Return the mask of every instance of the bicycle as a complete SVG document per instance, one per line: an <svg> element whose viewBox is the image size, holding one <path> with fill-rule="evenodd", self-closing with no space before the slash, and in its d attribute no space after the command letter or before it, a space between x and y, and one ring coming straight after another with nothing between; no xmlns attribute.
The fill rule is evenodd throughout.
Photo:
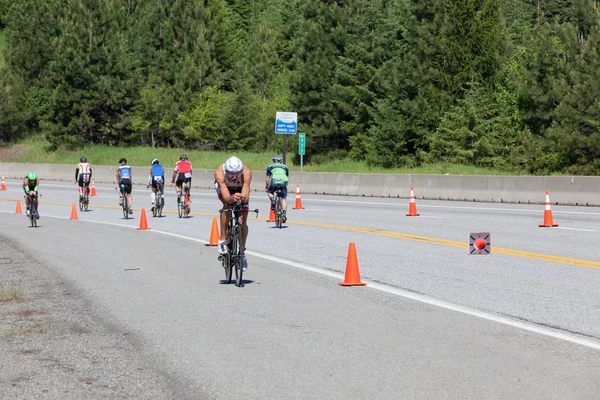
<svg viewBox="0 0 600 400"><path fill-rule="evenodd" d="M89 203L88 186L84 185L83 190L83 195L79 197L79 205L80 211L88 211Z"/></svg>
<svg viewBox="0 0 600 400"><path fill-rule="evenodd" d="M122 209L125 219L129 219L129 210L130 212L128 201L128 195L125 191L125 186L126 185L122 184L120 186L123 193Z"/></svg>
<svg viewBox="0 0 600 400"><path fill-rule="evenodd" d="M160 184L157 184L156 192L154 194L154 200L153 217L162 217L162 213L164 205L164 196L163 198L164 191L164 186Z"/></svg>
<svg viewBox="0 0 600 400"><path fill-rule="evenodd" d="M274 209L275 215L275 224L277 228L281 229L283 224L283 218L284 218L282 201L281 194L281 189L277 189L274 193L274 199L273 201L275 205L274 204L275 211Z"/></svg>
<svg viewBox="0 0 600 400"><path fill-rule="evenodd" d="M245 252L243 242L241 226L238 221L242 207L243 207L239 201L233 205L231 209L220 209L218 213L231 212L232 216L227 227L226 244L227 242L227 253L219 255L219 258L225 271L225 283L229 284L232 279L232 273L235 268L236 275L236 287L242 287L243 265L243 259ZM250 212L255 212L257 217L260 210L256 209Z"/></svg>
<svg viewBox="0 0 600 400"><path fill-rule="evenodd" d="M28 212L28 217L30 221L31 225L31 227L37 227L37 220L35 216L37 212L37 209L36 198L42 195L30 194L29 193L25 196L29 196L29 204L26 209L26 215Z"/></svg>
<svg viewBox="0 0 600 400"><path fill-rule="evenodd" d="M184 217L189 219L190 209L189 188L185 180L182 184L180 193L184 193L181 199L177 206L179 219L180 218Z"/></svg>

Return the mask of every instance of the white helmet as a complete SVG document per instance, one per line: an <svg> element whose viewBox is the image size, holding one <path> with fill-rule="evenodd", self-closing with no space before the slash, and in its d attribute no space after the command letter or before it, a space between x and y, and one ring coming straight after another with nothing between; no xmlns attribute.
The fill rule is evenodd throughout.
<svg viewBox="0 0 600 400"><path fill-rule="evenodd" d="M234 156L232 156L225 162L224 167L225 172L234 173L238 173L243 171L243 165L242 161L238 158Z"/></svg>

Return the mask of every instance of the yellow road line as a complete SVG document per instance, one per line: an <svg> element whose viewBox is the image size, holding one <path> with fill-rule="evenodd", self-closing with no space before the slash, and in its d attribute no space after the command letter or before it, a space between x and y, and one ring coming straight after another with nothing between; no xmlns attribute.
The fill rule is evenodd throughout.
<svg viewBox="0 0 600 400"><path fill-rule="evenodd" d="M369 234L399 239L415 241L432 244L468 249L468 243L449 240L416 235L390 231L335 224L324 223L308 221L288 220L287 223L332 229ZM590 268L600 269L600 262L595 261L571 258L504 248L494 247L494 252L500 254L530 259L534 259L548 262L565 264ZM90 207L109 209L118 209L122 208L121 206L101 205L90 204ZM218 213L191 212L190 214L202 216L219 216ZM71 203L65 202L52 202L40 201L41 204L60 205L68 205ZM16 201L22 199L14 199L2 198L0 200L9 201ZM162 212L171 213L177 213L177 210L165 210ZM267 218L255 218L266 222ZM134 209L141 211L141 208Z"/></svg>

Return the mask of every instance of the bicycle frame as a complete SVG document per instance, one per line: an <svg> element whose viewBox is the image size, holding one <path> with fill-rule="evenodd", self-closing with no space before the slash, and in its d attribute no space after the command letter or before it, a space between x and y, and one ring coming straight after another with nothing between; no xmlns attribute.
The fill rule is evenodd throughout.
<svg viewBox="0 0 600 400"><path fill-rule="evenodd" d="M226 238L228 253L219 257L222 262L225 269L226 277L226 283L231 283L232 271L234 268L236 272L236 286L240 287L242 286L243 266L243 257L245 253L242 230L239 221L240 213L243 206L238 202L228 209L220 209L218 213L229 212L233 214L228 224ZM251 212L255 212L257 217L260 210L256 209Z"/></svg>
<svg viewBox="0 0 600 400"><path fill-rule="evenodd" d="M32 195L28 193L25 197L29 197L28 205L26 209L30 212L29 213L28 217L30 221L32 227L37 227L37 220L35 217L35 215L37 211L37 197L39 196L34 194Z"/></svg>

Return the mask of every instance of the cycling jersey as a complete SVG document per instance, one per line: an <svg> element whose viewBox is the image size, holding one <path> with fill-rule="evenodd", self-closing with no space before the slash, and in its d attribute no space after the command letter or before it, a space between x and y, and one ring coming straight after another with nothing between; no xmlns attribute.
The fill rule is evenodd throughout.
<svg viewBox="0 0 600 400"><path fill-rule="evenodd" d="M27 193L31 191L38 192L38 183L39 183L37 179L34 181L29 181L28 177L27 179L26 177L24 180L24 192Z"/></svg>
<svg viewBox="0 0 600 400"><path fill-rule="evenodd" d="M90 164L86 162L87 163L79 163L77 167L76 166L75 177L76 182L78 180L80 184L81 187L83 183L89 184L92 174L92 170Z"/></svg>
<svg viewBox="0 0 600 400"><path fill-rule="evenodd" d="M151 173L152 177L156 177L163 176L164 174L164 169L162 165L158 164L154 164L151 168Z"/></svg>
<svg viewBox="0 0 600 400"><path fill-rule="evenodd" d="M181 160L176 163L174 170L174 171L179 173L180 174L190 174L191 177L192 167L192 163L187 160Z"/></svg>
<svg viewBox="0 0 600 400"><path fill-rule="evenodd" d="M120 165L118 168L120 176L121 181L126 180L131 181L131 168L129 165L125 164L126 165Z"/></svg>
<svg viewBox="0 0 600 400"><path fill-rule="evenodd" d="M164 169L162 165L158 164L155 164L151 166L149 179L148 180L148 185L152 185L153 188L157 188L159 185L163 187L165 181L164 176Z"/></svg>
<svg viewBox="0 0 600 400"><path fill-rule="evenodd" d="M271 183L287 183L288 181L289 171L287 166L283 164L279 163L277 164L273 164L268 167L266 171L266 175L271 177Z"/></svg>

